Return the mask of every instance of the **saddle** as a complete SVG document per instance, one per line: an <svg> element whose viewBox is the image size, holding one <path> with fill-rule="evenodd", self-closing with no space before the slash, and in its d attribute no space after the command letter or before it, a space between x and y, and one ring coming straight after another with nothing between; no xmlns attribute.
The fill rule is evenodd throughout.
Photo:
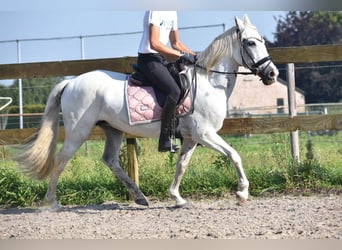
<svg viewBox="0 0 342 250"><path fill-rule="evenodd" d="M188 79L185 75L181 73L185 68L183 63L179 61L175 61L177 62L172 62L167 64L167 67L169 71L179 87L181 92L178 102L179 105L187 94L190 88L190 83ZM160 106L164 106L166 98L166 95L158 89L154 87L150 84L148 80L145 76L140 70L137 64L133 64L132 66L135 72L132 74L130 80L133 85L142 86L152 86L155 92L157 100Z"/></svg>
<svg viewBox="0 0 342 250"><path fill-rule="evenodd" d="M129 76L126 82L126 91L125 91L129 121L130 125L148 123L159 120L161 119L162 109L166 100L165 94L160 91L149 83L147 79L137 66L138 65L133 65L135 72ZM191 111L192 101L190 86L190 82L184 73L180 72L185 68L176 62L174 63L169 63L168 68L178 85L181 91L181 95L178 101L178 104L176 112L176 116L184 115Z"/></svg>

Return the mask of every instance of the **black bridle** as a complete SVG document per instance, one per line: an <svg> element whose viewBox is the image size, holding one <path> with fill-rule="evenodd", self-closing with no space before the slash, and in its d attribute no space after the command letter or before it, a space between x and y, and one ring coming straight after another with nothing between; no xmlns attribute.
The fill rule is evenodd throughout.
<svg viewBox="0 0 342 250"><path fill-rule="evenodd" d="M272 58L269 55L263 58L256 62L255 62L253 58L248 51L247 47L248 43L248 39L241 39L241 31L237 28L237 33L239 40L241 43L240 48L240 52L242 60L244 66L250 70L252 72L235 72L237 71L231 72L226 72L213 70L209 70L210 73L224 74L227 75L235 75L235 76L239 74L242 75L249 75L253 74L256 75L260 73L258 69L258 67L267 62L269 62L267 66L271 63ZM250 58L253 63L252 65L248 65L244 57L244 52ZM203 69L207 69L206 68L196 63L195 64L194 66L196 71L196 67ZM257 38L253 38L262 42L262 38Z"/></svg>
<svg viewBox="0 0 342 250"><path fill-rule="evenodd" d="M256 62L255 62L253 58L248 52L246 45L249 41L246 39L241 40L241 33L238 29L237 31L238 37L241 43L240 50L241 56L244 66L248 68L252 72L225 72L213 70L209 70L209 72L214 73L228 75L233 75L237 76L238 74L243 75L249 75L253 74L256 75L259 73L258 68L261 65L269 61L268 65L267 66L271 63L271 57L267 56ZM192 75L191 83L189 88L183 98L185 99L188 94L189 96L191 85L194 89L192 101L191 108L187 115L192 114L194 111L194 104L197 92L197 68L201 69L206 70L206 68L196 62L193 64L194 68L194 72ZM249 66L246 62L243 55L243 52L252 60L253 64ZM262 41L261 39L255 38L256 39L260 41Z"/></svg>
<svg viewBox="0 0 342 250"><path fill-rule="evenodd" d="M241 51L241 56L244 66L251 70L251 72L255 75L259 74L258 67L268 61L269 61L268 65L267 66L271 63L271 58L269 55L263 58L256 62L255 62L253 58L248 51L247 47L249 42L247 39L243 39L241 42L241 47L240 45ZM243 55L244 54L243 52L250 58L253 63L252 65L248 65ZM255 37L253 38L259 41L262 42L262 39L256 38ZM265 68L267 68L266 66Z"/></svg>

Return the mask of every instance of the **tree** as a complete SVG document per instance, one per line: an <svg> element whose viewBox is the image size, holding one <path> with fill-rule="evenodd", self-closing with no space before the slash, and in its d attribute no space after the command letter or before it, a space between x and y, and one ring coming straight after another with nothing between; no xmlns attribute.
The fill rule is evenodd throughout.
<svg viewBox="0 0 342 250"><path fill-rule="evenodd" d="M43 78L41 77L39 78L22 79L23 110L24 113L42 113L44 109L48 97L52 89L56 84L64 78L58 77ZM4 97L11 97L13 100L12 104L8 108L9 113L19 114L19 94L18 79L12 85L5 87L0 84L0 95ZM24 116L24 127L37 127L37 124L39 124L41 118L36 116L32 117ZM19 128L19 117L9 117L7 127L8 129L13 128Z"/></svg>
<svg viewBox="0 0 342 250"><path fill-rule="evenodd" d="M342 12L337 11L333 12L321 11L314 11L316 12L307 11L303 12L289 11L286 16L277 20L278 22L276 30L274 46L279 47L285 44L288 46L317 45L338 44L342 42Z"/></svg>
<svg viewBox="0 0 342 250"><path fill-rule="evenodd" d="M285 16L277 19L277 25L274 43L270 46L279 47L285 47L311 45L317 45L342 44L342 12L338 11L303 11L305 12L290 11ZM341 86L342 72L340 65L342 63L334 62L327 63L296 64L296 86L305 91L307 103L330 102L337 102L342 100L342 90ZM281 77L285 79L285 72L281 72Z"/></svg>
<svg viewBox="0 0 342 250"><path fill-rule="evenodd" d="M50 92L55 85L63 79L62 77L47 77L45 78L41 77L36 78L30 78L22 80L22 85L23 105L41 104L45 105ZM13 101L12 105L19 105L19 93L18 80L15 80L13 84L7 87L0 85L1 95L2 96L12 97Z"/></svg>

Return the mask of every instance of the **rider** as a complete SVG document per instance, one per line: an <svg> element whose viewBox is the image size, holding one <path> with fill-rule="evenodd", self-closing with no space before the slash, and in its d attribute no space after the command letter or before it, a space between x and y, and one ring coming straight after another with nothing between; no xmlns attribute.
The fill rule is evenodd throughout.
<svg viewBox="0 0 342 250"><path fill-rule="evenodd" d="M146 11L144 18L143 27L144 29L138 52L138 58L137 63L139 68L150 82L153 85L166 95L166 101L163 110L161 120L161 129L159 141L158 151L163 152L175 150L175 146L171 144L170 137L171 124L175 114L176 106L180 96L180 90L176 82L171 75L166 67L167 63L165 56L176 58L182 57L184 59L192 63L195 63L195 53L189 49L180 41L179 37L177 21L177 11ZM166 46L169 41L171 46L171 47Z"/></svg>

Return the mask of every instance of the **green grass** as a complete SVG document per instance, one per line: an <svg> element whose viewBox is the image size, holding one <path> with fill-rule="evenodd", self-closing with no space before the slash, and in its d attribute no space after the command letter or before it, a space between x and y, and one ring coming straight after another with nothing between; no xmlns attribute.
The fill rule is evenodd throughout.
<svg viewBox="0 0 342 250"><path fill-rule="evenodd" d="M301 164L296 164L291 159L289 137L287 133L267 135L257 135L247 138L240 136L225 136L224 139L228 142L238 151L241 156L245 171L250 183L250 193L255 196L273 193L297 193L308 194L333 190L340 192L342 188L342 135L328 136L324 135L307 137L306 133L300 133L300 152ZM108 168L102 163L101 158L104 143L100 141L89 141L87 147L83 145L69 163L59 180L57 193L58 199L62 204L84 205L91 204L99 204L109 200L123 201L127 199L128 193L125 187L116 179ZM195 196L201 196L220 197L237 190L237 180L235 168L227 158L209 149L199 146L196 150L182 181L180 192L184 197ZM146 196L161 199L168 198L168 189L172 181L175 169L176 155L157 152L157 141L152 139L139 139L139 154L138 158L139 166L140 187ZM18 165L9 159L15 152L9 147L4 147L1 152L6 155L5 159L0 159L0 207L19 207L35 206L43 201L47 186L47 181L38 182L24 176L17 171ZM121 163L127 162L127 158L122 149Z"/></svg>

